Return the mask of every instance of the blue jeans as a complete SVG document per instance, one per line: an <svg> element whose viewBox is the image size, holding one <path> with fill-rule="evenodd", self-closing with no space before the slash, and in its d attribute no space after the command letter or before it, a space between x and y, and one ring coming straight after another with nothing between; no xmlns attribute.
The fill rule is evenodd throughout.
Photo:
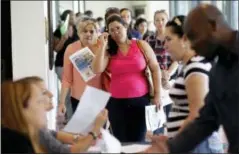
<svg viewBox="0 0 239 155"><path fill-rule="evenodd" d="M214 133L201 143L192 151L190 152L193 153L198 154L205 153L203 154L208 153L224 153L222 141L221 142L220 135L219 136L218 132L214 132Z"/></svg>

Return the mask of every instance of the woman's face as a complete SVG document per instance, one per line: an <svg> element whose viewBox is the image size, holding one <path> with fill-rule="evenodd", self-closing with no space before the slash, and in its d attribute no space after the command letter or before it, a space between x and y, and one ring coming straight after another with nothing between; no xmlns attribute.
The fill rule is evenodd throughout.
<svg viewBox="0 0 239 155"><path fill-rule="evenodd" d="M158 13L155 15L154 24L155 26L158 31L160 31L164 30L165 27L167 22L168 22L168 18L166 14L164 13Z"/></svg>
<svg viewBox="0 0 239 155"><path fill-rule="evenodd" d="M138 25L138 30L141 34L145 34L148 28L148 26L146 22L143 22Z"/></svg>
<svg viewBox="0 0 239 155"><path fill-rule="evenodd" d="M28 105L27 107L23 109L23 114L29 127L36 129L40 129L46 127L47 125L47 115L45 107L45 97L43 93L43 92L40 87L35 84L32 84L31 87L31 95L28 101Z"/></svg>
<svg viewBox="0 0 239 155"><path fill-rule="evenodd" d="M127 37L127 28L123 25L117 21L113 21L115 22L111 22L108 26L109 30L109 34L111 35L112 39L116 41L118 43L122 43L126 41Z"/></svg>
<svg viewBox="0 0 239 155"><path fill-rule="evenodd" d="M132 20L130 11L126 10L125 9L122 13L121 11L121 16L124 21L129 25L131 21Z"/></svg>
<svg viewBox="0 0 239 155"><path fill-rule="evenodd" d="M45 82L38 82L37 85L41 90L44 96L45 107L46 111L51 111L54 107L52 101L53 94L47 89L44 83Z"/></svg>
<svg viewBox="0 0 239 155"><path fill-rule="evenodd" d="M171 27L166 27L165 32L165 41L164 46L165 50L167 50L171 55L172 59L176 61L180 61L182 60L185 53L185 49L183 47L184 42L183 39L178 37L178 35L174 34Z"/></svg>
<svg viewBox="0 0 239 155"><path fill-rule="evenodd" d="M98 32L93 24L87 24L89 25L85 26L84 30L80 30L80 39L82 43L86 46L88 45L92 45L96 43L98 36Z"/></svg>

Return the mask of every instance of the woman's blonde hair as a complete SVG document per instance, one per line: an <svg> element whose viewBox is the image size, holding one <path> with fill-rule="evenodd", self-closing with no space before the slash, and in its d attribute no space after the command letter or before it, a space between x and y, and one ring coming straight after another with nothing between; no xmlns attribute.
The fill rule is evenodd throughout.
<svg viewBox="0 0 239 155"><path fill-rule="evenodd" d="M35 82L39 82L43 81L40 77L34 76L30 77L28 77L20 79L16 81L6 81L2 83L1 88L1 125L4 127L23 133L23 134L28 135L29 131L28 130L28 125L23 114L23 109L28 107L28 102L31 96L32 90L32 89L31 85L37 83Z"/></svg>
<svg viewBox="0 0 239 155"><path fill-rule="evenodd" d="M155 11L154 16L154 21L156 16L156 15L161 13L166 15L167 19L169 19L169 16L167 12L165 11L167 10L162 10L164 9Z"/></svg>
<svg viewBox="0 0 239 155"><path fill-rule="evenodd" d="M78 32L81 32L79 33L83 32L88 25L93 25L93 26L97 32L97 21L92 19L87 19L85 20L79 21L77 24L77 28Z"/></svg>

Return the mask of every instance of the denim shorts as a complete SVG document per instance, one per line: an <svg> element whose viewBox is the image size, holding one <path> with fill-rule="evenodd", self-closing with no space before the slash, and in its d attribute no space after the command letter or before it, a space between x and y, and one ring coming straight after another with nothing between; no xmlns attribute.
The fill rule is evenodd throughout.
<svg viewBox="0 0 239 155"><path fill-rule="evenodd" d="M224 153L222 140L220 138L220 134L219 136L218 132L214 132L214 133L201 143L192 151L190 152L193 153L199 154L202 153Z"/></svg>

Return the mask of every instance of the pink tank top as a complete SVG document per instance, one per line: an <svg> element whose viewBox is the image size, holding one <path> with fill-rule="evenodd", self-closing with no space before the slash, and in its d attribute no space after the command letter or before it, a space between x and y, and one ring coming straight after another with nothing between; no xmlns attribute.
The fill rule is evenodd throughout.
<svg viewBox="0 0 239 155"><path fill-rule="evenodd" d="M146 78L144 74L144 70L146 67L146 63L144 57L139 48L137 45L136 40L132 40L132 41L126 56L125 57L119 49L117 53L117 54L111 57L110 59L108 68L111 73L111 79L110 90L112 97L117 98L129 98L140 97L148 93L148 86Z"/></svg>

